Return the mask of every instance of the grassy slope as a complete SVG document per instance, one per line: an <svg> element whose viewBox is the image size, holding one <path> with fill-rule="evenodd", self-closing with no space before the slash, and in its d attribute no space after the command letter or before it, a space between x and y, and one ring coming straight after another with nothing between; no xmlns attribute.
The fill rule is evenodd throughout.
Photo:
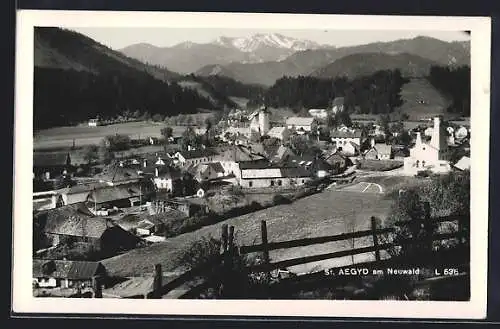
<svg viewBox="0 0 500 329"><path fill-rule="evenodd" d="M290 205L282 205L227 220L225 223L235 226L235 233L236 239L240 245L247 245L260 243L260 220L266 220L268 225L268 241L280 241L308 237L339 234L350 230L351 225L355 225L355 230L369 229L369 216L385 217L391 202L376 194L332 191L318 194L301 199ZM178 259L195 239L211 235L218 238L221 222L219 224L205 227L194 232L184 234L146 248L133 250L123 255L117 256L103 261L107 269L115 275L134 276L150 273L155 263L161 263L166 271L178 269L181 265ZM308 247L296 248L271 252L271 259L280 260L296 257L351 248L348 241L343 241ZM299 272L304 272L314 270L318 264L308 264L308 266L298 266L291 269ZM350 257L328 261L328 266L350 263ZM358 240L355 247L367 246L372 242L365 239L364 241ZM357 255L356 261L372 257L372 255Z"/></svg>
<svg viewBox="0 0 500 329"><path fill-rule="evenodd" d="M398 110L408 114L411 120L418 120L422 116L430 116L436 114L443 114L448 106L450 101L447 99L432 86L427 80L422 78L423 79L411 79L411 81L403 86L401 92L401 96L404 102L402 106ZM424 104L419 103L419 101L424 101Z"/></svg>

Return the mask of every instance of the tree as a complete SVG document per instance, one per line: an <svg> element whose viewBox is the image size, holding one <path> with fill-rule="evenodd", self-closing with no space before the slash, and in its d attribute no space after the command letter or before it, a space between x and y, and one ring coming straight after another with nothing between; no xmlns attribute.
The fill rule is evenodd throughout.
<svg viewBox="0 0 500 329"><path fill-rule="evenodd" d="M168 139L173 136L173 129L170 127L168 126L161 129L161 134L164 138L166 143L167 141L168 143Z"/></svg>
<svg viewBox="0 0 500 329"><path fill-rule="evenodd" d="M181 146L183 150L188 150L189 146L196 149L200 147L201 147L202 143L200 136L197 135L192 127L188 126L186 129L183 133L181 139Z"/></svg>
<svg viewBox="0 0 500 329"><path fill-rule="evenodd" d="M379 117L378 121L378 125L380 126L382 131L387 135L390 133L389 126L390 120L390 116L387 114L381 114Z"/></svg>
<svg viewBox="0 0 500 329"><path fill-rule="evenodd" d="M95 161L99 159L99 147L96 145L89 145L85 147L83 151L83 157L89 166L90 165Z"/></svg>
<svg viewBox="0 0 500 329"><path fill-rule="evenodd" d="M152 120L155 122L160 122L164 120L164 116L158 113L156 115L155 113L152 117Z"/></svg>
<svg viewBox="0 0 500 329"><path fill-rule="evenodd" d="M305 153L311 148L312 144L308 138L304 135L295 135L290 138L290 144L293 151L297 154L301 156Z"/></svg>
<svg viewBox="0 0 500 329"><path fill-rule="evenodd" d="M115 151L122 151L127 150L130 148L131 142L130 137L127 135L116 134L114 135L109 135L105 137L105 146L106 144L110 151L114 152Z"/></svg>

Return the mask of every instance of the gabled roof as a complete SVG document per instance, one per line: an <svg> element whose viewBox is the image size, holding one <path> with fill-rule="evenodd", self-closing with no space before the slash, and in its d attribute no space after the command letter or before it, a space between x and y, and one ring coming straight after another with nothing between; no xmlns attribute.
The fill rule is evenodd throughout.
<svg viewBox="0 0 500 329"><path fill-rule="evenodd" d="M307 126L312 124L315 119L314 117L291 117L286 119L286 124L288 125L303 126Z"/></svg>
<svg viewBox="0 0 500 329"><path fill-rule="evenodd" d="M41 153L33 152L33 167L42 167L61 166L65 166L71 163L70 153Z"/></svg>
<svg viewBox="0 0 500 329"><path fill-rule="evenodd" d="M76 280L88 280L98 274L99 267L102 266L100 262L84 261L51 260L33 259L33 277L39 278L44 277L49 277Z"/></svg>
<svg viewBox="0 0 500 329"><path fill-rule="evenodd" d="M377 152L378 154L389 155L390 155L392 151L392 147L393 146L382 143L376 143L374 147L370 148L365 154L372 151L373 150Z"/></svg>
<svg viewBox="0 0 500 329"><path fill-rule="evenodd" d="M460 170L470 170L470 157L464 156L453 166Z"/></svg>
<svg viewBox="0 0 500 329"><path fill-rule="evenodd" d="M116 163L105 167L101 173L94 177L100 180L107 182L114 182L112 183L120 182L138 180L142 177L136 172L136 170L132 168L122 167Z"/></svg>
<svg viewBox="0 0 500 329"><path fill-rule="evenodd" d="M89 197L92 201L96 200L97 203L101 203L130 198L139 196L141 194L140 187L135 185L118 185L120 186L115 186L98 189L95 190L90 193Z"/></svg>
<svg viewBox="0 0 500 329"><path fill-rule="evenodd" d="M265 160L265 157L262 155L254 153L248 148L240 145L235 145L225 151L224 152L224 160L227 161L243 162L261 160Z"/></svg>
<svg viewBox="0 0 500 329"><path fill-rule="evenodd" d="M86 207L81 204L75 204L57 208L41 213L34 220L40 221L40 223L43 227L43 231L47 233L76 236L83 236L95 238L100 238L109 226L105 218L98 217L94 217Z"/></svg>
<svg viewBox="0 0 500 329"><path fill-rule="evenodd" d="M281 127L277 126L272 128L268 131L267 135L271 136L282 135L287 129L287 127Z"/></svg>
<svg viewBox="0 0 500 329"><path fill-rule="evenodd" d="M225 171L221 163L219 162L213 162L208 164L211 168L213 170L218 173L224 173Z"/></svg>

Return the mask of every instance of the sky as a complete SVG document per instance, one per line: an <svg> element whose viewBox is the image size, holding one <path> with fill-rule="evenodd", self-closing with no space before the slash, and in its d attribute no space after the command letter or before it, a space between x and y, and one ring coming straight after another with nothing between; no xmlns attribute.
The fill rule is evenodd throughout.
<svg viewBox="0 0 500 329"><path fill-rule="evenodd" d="M101 28L93 27L91 28L69 28L87 36L113 49L120 49L136 43L148 43L160 47L169 47L187 41L198 43L208 43L221 36L232 37L247 37L259 33L279 33L289 37L311 40L321 44L327 44L339 47L356 45L382 41L389 41L413 38L417 36L428 36L447 41L461 41L470 40L470 36L464 32L448 31L407 31L385 30L299 30L267 29L263 30L253 29L239 29L197 28L193 29L179 28L125 28L107 27Z"/></svg>

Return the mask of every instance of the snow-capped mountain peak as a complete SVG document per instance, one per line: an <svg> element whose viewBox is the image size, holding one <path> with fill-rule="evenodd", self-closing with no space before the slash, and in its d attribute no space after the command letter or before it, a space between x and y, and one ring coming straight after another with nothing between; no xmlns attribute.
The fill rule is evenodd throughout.
<svg viewBox="0 0 500 329"><path fill-rule="evenodd" d="M299 51L309 49L316 49L322 47L315 42L307 40L301 40L285 36L281 34L275 33L267 34L260 33L247 37L238 37L234 38L226 37L220 37L213 41L213 43L227 47L233 47L245 52L252 52L263 47L267 47L287 49L295 51Z"/></svg>

